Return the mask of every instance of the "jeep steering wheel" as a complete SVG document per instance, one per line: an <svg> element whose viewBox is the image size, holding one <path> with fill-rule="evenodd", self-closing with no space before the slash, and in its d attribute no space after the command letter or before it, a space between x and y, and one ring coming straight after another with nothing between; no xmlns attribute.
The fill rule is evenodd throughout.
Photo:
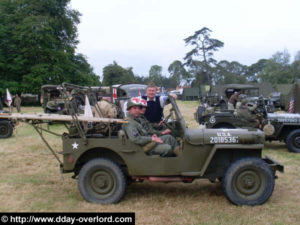
<svg viewBox="0 0 300 225"><path fill-rule="evenodd" d="M176 129L175 125L175 124L176 123L172 122L171 121L172 125L168 123L169 118L172 116L173 112L173 110L170 110L170 112L165 118L163 121L163 123L167 126L165 127L169 128L172 132L175 131L175 127Z"/></svg>

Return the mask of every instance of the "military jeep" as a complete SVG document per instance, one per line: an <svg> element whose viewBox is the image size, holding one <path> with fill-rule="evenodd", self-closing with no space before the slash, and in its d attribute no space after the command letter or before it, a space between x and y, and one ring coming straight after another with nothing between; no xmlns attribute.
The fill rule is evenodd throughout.
<svg viewBox="0 0 300 225"><path fill-rule="evenodd" d="M176 157L169 157L149 156L144 152L142 147L131 142L121 128L121 124L128 121L122 120L118 123L109 123L108 126L115 126L106 133L96 133L97 129L90 128L94 132L82 132L81 123L74 121L75 127L62 136L63 146L63 161L61 168L63 173L74 173L73 178L78 178L78 188L85 201L104 204L116 203L121 200L128 185L133 182L141 182L146 180L152 182L179 182L190 183L199 178L208 179L212 182L221 180L224 193L229 201L237 205L260 205L267 201L273 192L277 170L283 173L283 166L269 157L262 158L262 149L264 145L264 135L262 131L255 129L192 129L187 127L184 120L174 99L169 97L171 108L165 122L179 142L181 147L181 154Z"/></svg>
<svg viewBox="0 0 300 225"><path fill-rule="evenodd" d="M269 113L267 108L264 104L260 107L258 107L254 113L259 122L259 126L261 130L263 130L268 141L273 141L277 140L285 142L289 151L291 152L300 153L300 114L284 113ZM228 128L232 129L237 128L248 128L249 124L242 118L234 114L234 111L229 111L217 112L205 113L205 106L199 106L197 112L197 119L200 124L205 124L207 128L213 128L217 129L224 128Z"/></svg>
<svg viewBox="0 0 300 225"><path fill-rule="evenodd" d="M205 97L203 95L202 102L207 104L210 106L219 107L222 111L227 109L228 100L235 92L239 92L244 95L247 96L247 99L251 100L251 99L259 96L259 88L252 86L254 85L240 84L229 84L225 85L217 85L210 87L212 88L211 92L207 93Z"/></svg>

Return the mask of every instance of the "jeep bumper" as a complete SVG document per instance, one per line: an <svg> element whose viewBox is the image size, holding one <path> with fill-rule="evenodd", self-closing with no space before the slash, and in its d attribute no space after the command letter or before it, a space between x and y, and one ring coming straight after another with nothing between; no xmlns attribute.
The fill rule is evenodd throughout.
<svg viewBox="0 0 300 225"><path fill-rule="evenodd" d="M282 173L284 172L284 166L275 160L268 156L267 155L264 159L265 162L268 163L268 164L275 173L277 170Z"/></svg>

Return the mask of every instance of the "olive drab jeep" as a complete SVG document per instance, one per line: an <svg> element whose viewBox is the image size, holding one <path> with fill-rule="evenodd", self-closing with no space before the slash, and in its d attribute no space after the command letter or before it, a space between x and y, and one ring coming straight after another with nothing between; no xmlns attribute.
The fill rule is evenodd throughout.
<svg viewBox="0 0 300 225"><path fill-rule="evenodd" d="M205 93L207 95L202 97L202 102L214 107L219 107L222 111L227 109L228 100L235 92L239 92L244 95L250 100L254 98L259 96L259 88L252 86L254 85L242 84L228 84L226 85L216 85L212 86L210 92Z"/></svg>
<svg viewBox="0 0 300 225"><path fill-rule="evenodd" d="M287 149L291 152L300 153L300 114L286 113L269 113L266 105L262 104L258 104L258 106L253 114L254 114L259 122L259 127L265 134L266 140L271 141L283 141L287 144ZM201 124L205 124L207 128L215 128L213 129L228 128L232 129L239 128L246 128L250 125L244 119L236 115L233 111L215 112L211 111L207 111L205 106L202 105L198 107L196 114L196 120Z"/></svg>
<svg viewBox="0 0 300 225"><path fill-rule="evenodd" d="M75 107L76 112L79 112L83 106L85 101L85 95L87 95L89 99L91 105L96 105L97 101L101 99L101 97L107 96L107 87L100 87L96 86L92 87L84 86L80 86L72 84L64 83L63 87L60 85L43 85L41 88L41 96L40 101L45 113L48 113L64 115L68 115L71 113L65 105L67 100L72 102ZM64 87L65 91L62 91Z"/></svg>
<svg viewBox="0 0 300 225"><path fill-rule="evenodd" d="M181 147L178 157L169 157L149 156L144 152L142 147L131 142L121 128L122 123L128 122L120 119L118 123L114 122L102 124L92 123L84 127L82 122L73 120L73 126L62 137L63 145L61 169L63 173L74 173L74 178L78 178L78 187L82 196L86 201L103 204L117 203L121 200L129 183L146 181L155 182L181 182L190 183L197 179L208 179L212 182L221 180L224 193L229 201L237 205L260 205L267 201L272 194L275 185L276 171L283 172L283 165L268 157L262 158L262 151L265 137L262 131L255 129L192 129L187 127L175 100L170 96L171 109L165 123L173 132ZM106 130L96 129L98 125L108 126Z"/></svg>

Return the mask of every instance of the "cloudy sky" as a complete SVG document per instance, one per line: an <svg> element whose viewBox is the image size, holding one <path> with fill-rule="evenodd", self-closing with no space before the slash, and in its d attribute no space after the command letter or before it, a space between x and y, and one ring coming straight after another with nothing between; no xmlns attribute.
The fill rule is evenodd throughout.
<svg viewBox="0 0 300 225"><path fill-rule="evenodd" d="M82 15L81 22L78 26L80 45L79 43L77 51L87 56L89 62L93 67L96 74L102 75L102 68L115 61L124 68L132 67L135 74L147 76L152 65L158 65L162 66L166 75L168 66L175 60L182 60L189 49L182 40L205 26L212 30L211 37L224 42L224 47L213 55L218 60L238 61L243 64L250 65L262 58L269 58L278 51L288 50L293 60L295 53L300 50L300 0L83 0L71 0L71 8L79 11Z"/></svg>

